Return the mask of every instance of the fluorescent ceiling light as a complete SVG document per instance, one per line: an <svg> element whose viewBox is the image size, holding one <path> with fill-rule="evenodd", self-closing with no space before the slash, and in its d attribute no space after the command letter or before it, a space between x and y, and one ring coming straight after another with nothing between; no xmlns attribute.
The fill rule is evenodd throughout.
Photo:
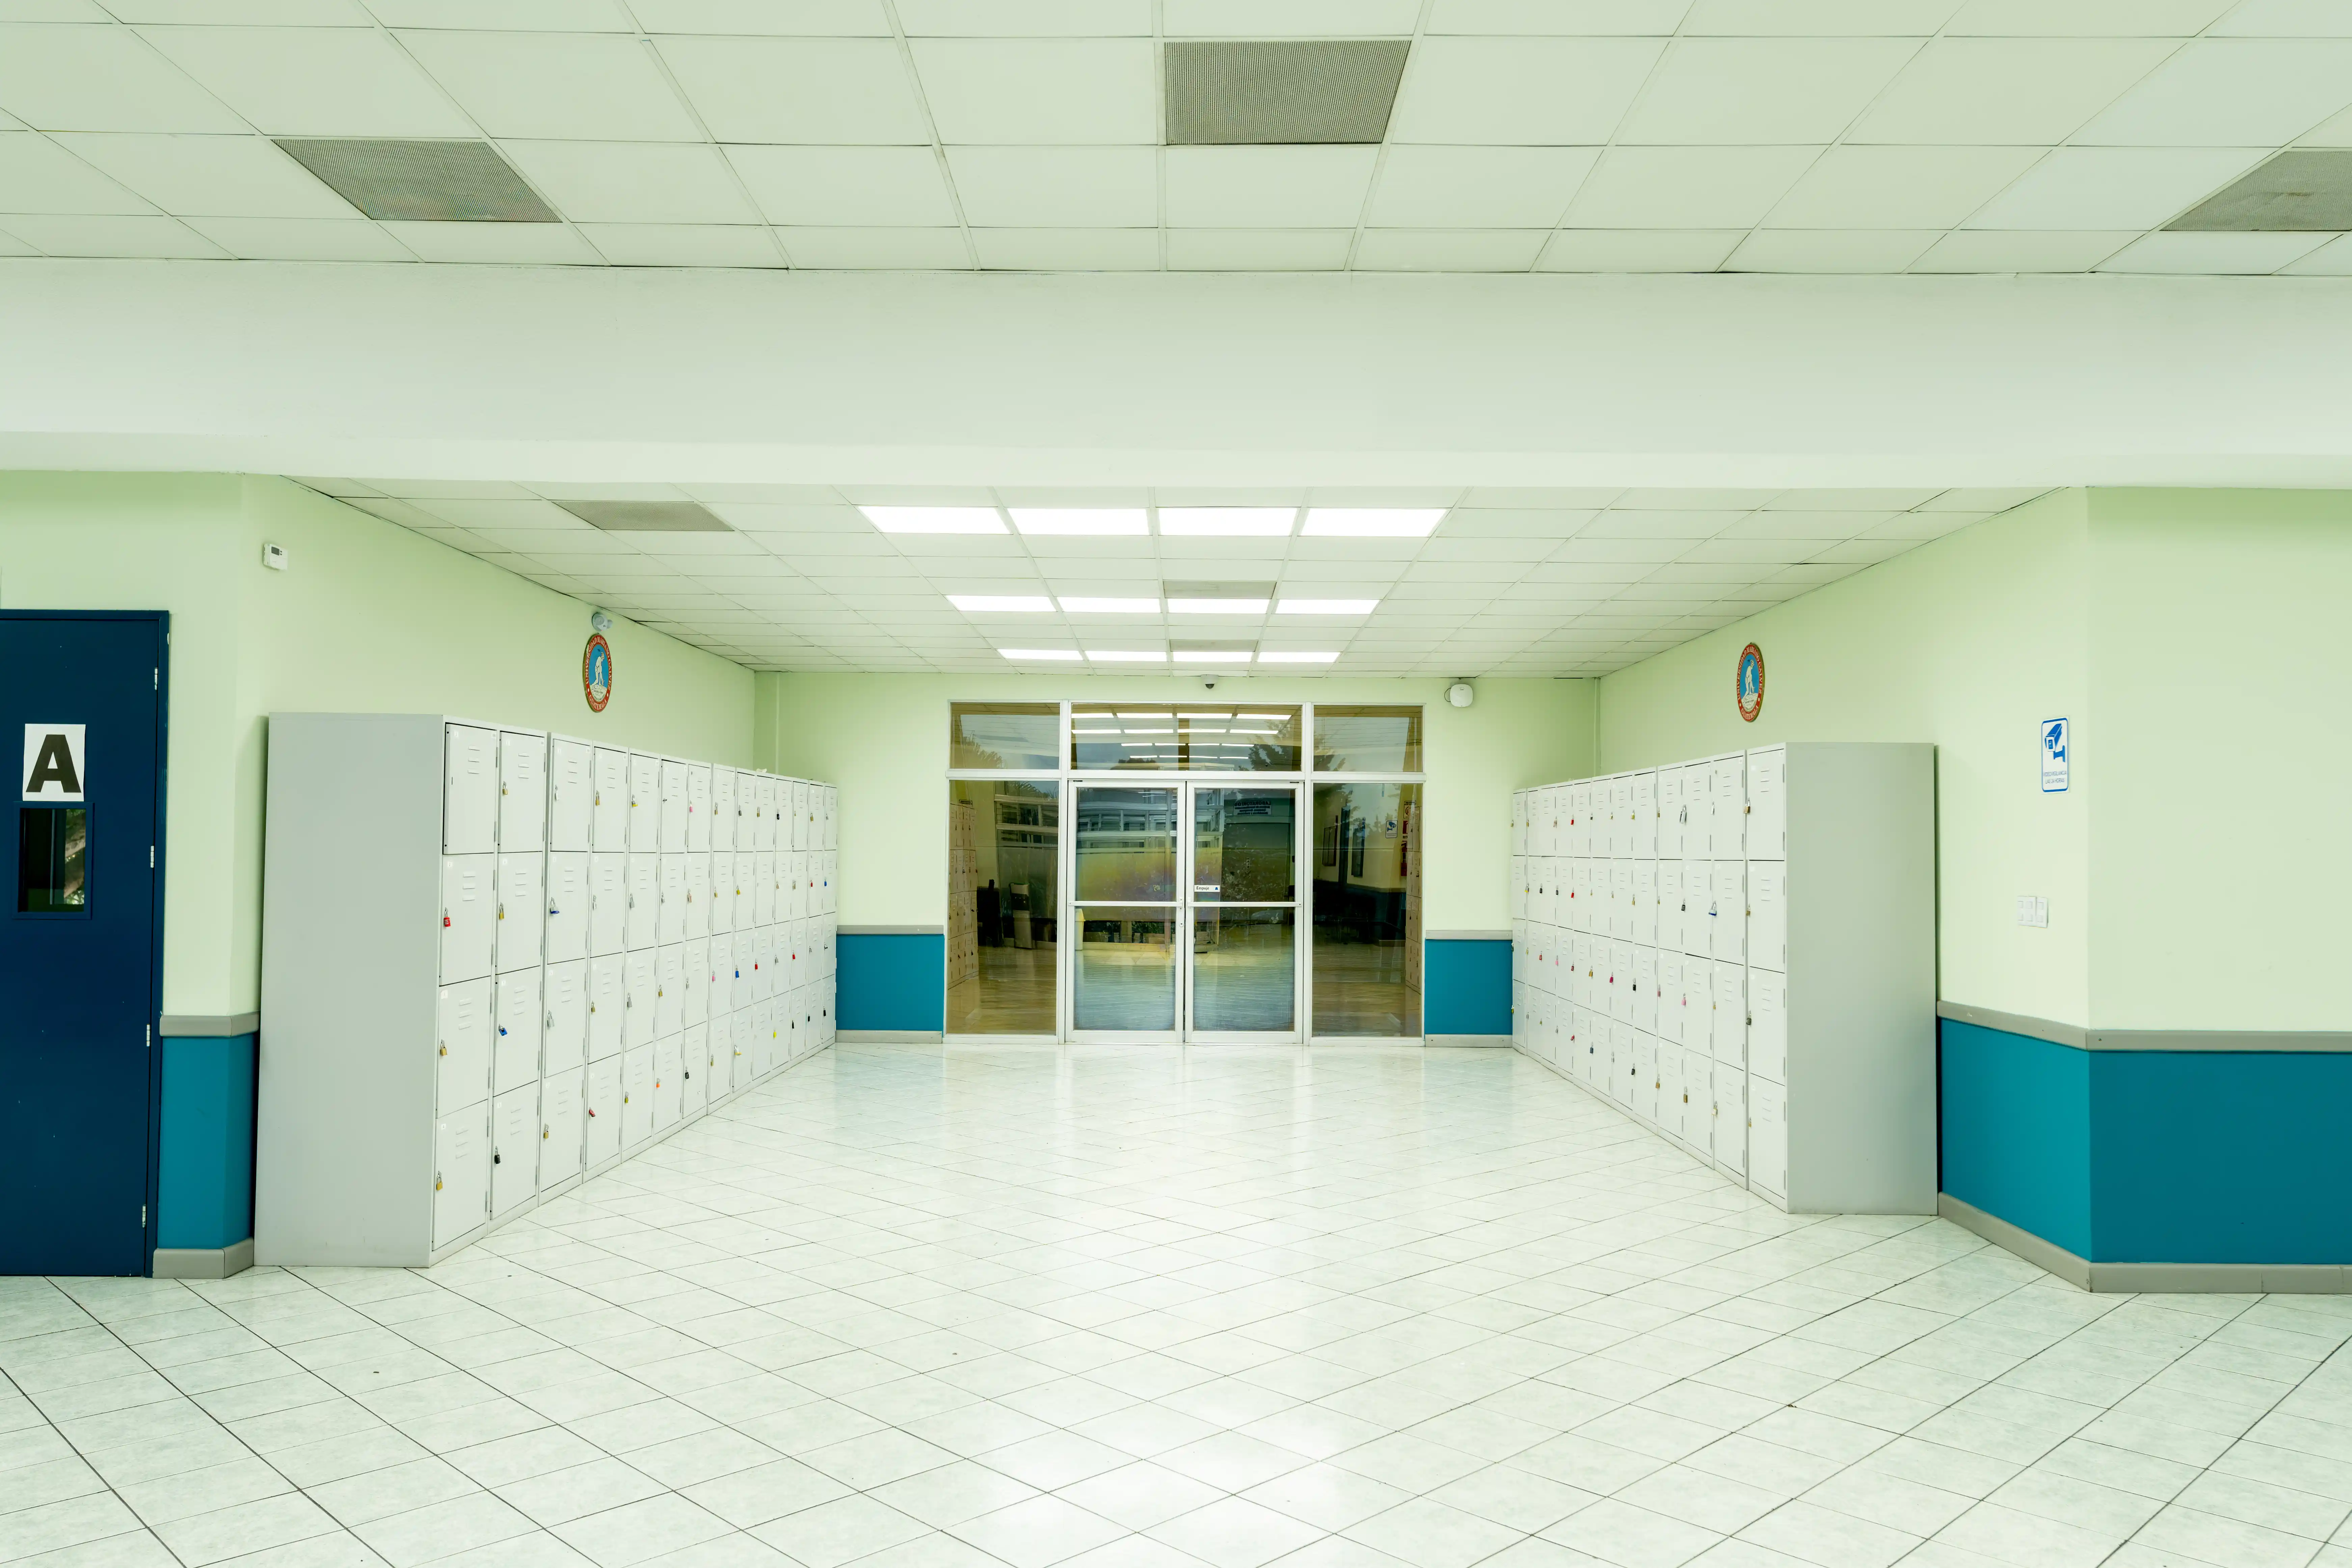
<svg viewBox="0 0 2352 1568"><path fill-rule="evenodd" d="M1012 595L950 594L946 596L956 608L967 612L1035 612L1051 613L1054 607L1051 598L1042 595Z"/></svg>
<svg viewBox="0 0 2352 1568"><path fill-rule="evenodd" d="M1074 729L1072 732L1076 736L1083 737L1095 736L1118 736L1122 731L1116 727L1106 729L1090 729L1083 730Z"/></svg>
<svg viewBox="0 0 2352 1568"><path fill-rule="evenodd" d="M1171 735L1176 732L1173 729L1139 728L1126 731L1125 733L1132 735Z"/></svg>
<svg viewBox="0 0 2352 1568"><path fill-rule="evenodd" d="M1276 608L1277 614L1317 616L1364 616L1372 613L1381 602L1376 599L1285 599L1278 600Z"/></svg>
<svg viewBox="0 0 2352 1568"><path fill-rule="evenodd" d="M1248 663L1254 655L1246 651L1189 651L1177 653L1173 656L1175 662L1191 663Z"/></svg>
<svg viewBox="0 0 2352 1568"><path fill-rule="evenodd" d="M1116 716L1122 720L1140 720L1171 721L1174 716L1171 712L1165 710L1143 712L1133 712L1120 710Z"/></svg>
<svg viewBox="0 0 2352 1568"><path fill-rule="evenodd" d="M1170 614L1218 615L1259 615L1266 610L1269 600L1258 598L1171 598L1167 603Z"/></svg>
<svg viewBox="0 0 2352 1568"><path fill-rule="evenodd" d="M1286 719L1295 718L1296 714L1259 713L1250 713L1243 712L1231 715L1234 719L1239 720L1279 722Z"/></svg>
<svg viewBox="0 0 2352 1568"><path fill-rule="evenodd" d="M1155 597L1141 598L1063 595L1058 602L1065 612L1078 614L1134 614L1155 615L1160 611L1160 601Z"/></svg>
<svg viewBox="0 0 2352 1568"><path fill-rule="evenodd" d="M1304 535L1328 537L1426 537L1444 516L1444 509L1339 509L1318 508L1308 510L1301 531Z"/></svg>
<svg viewBox="0 0 2352 1568"><path fill-rule="evenodd" d="M1230 536L1275 537L1290 535L1297 515L1297 508L1208 507L1204 508L1162 508L1159 510L1160 531L1164 536L1187 537L1223 537Z"/></svg>
<svg viewBox="0 0 2352 1568"><path fill-rule="evenodd" d="M1165 652L1142 650L1087 650L1087 658L1100 662L1165 662L1168 657Z"/></svg>
<svg viewBox="0 0 2352 1568"><path fill-rule="evenodd" d="M1260 662L1268 663L1323 664L1333 663L1340 656L1336 652L1276 650L1261 652L1259 656Z"/></svg>
<svg viewBox="0 0 2352 1568"><path fill-rule="evenodd" d="M996 509L986 507L859 506L858 510L880 531L887 533L933 534L1000 534L1007 531Z"/></svg>
<svg viewBox="0 0 2352 1568"><path fill-rule="evenodd" d="M1024 535L1145 535L1148 531L1146 514L1141 509L1010 508L1015 525Z"/></svg>
<svg viewBox="0 0 2352 1568"><path fill-rule="evenodd" d="M1035 649L999 648L999 652L1009 659L1027 661L1049 660L1054 661L1077 661L1083 657L1077 649Z"/></svg>

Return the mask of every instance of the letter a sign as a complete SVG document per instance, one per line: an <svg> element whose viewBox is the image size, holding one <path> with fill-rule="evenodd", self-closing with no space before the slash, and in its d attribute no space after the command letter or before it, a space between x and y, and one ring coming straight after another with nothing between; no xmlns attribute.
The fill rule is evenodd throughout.
<svg viewBox="0 0 2352 1568"><path fill-rule="evenodd" d="M26 724L25 733L23 799L27 802L83 802L86 727L82 724Z"/></svg>

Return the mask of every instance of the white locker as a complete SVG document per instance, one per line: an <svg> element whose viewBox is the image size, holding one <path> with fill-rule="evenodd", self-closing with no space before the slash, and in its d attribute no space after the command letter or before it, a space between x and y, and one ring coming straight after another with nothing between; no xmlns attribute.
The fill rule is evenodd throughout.
<svg viewBox="0 0 2352 1568"><path fill-rule="evenodd" d="M594 957L588 962L588 1055L592 1061L618 1055L623 1047L626 1019L625 955L615 953Z"/></svg>
<svg viewBox="0 0 2352 1568"><path fill-rule="evenodd" d="M742 1008L730 1015L731 1084L738 1090L749 1086L756 1078L756 1052L754 1048L754 1016L749 1008Z"/></svg>
<svg viewBox="0 0 2352 1568"><path fill-rule="evenodd" d="M1681 1142L1685 1136L1683 1129L1687 1102L1684 1059L1685 1054L1679 1046L1661 1037L1656 1048L1658 1089L1656 1125L1673 1138Z"/></svg>
<svg viewBox="0 0 2352 1568"><path fill-rule="evenodd" d="M1751 1080L1748 1086L1748 1177L1751 1187L1785 1199L1787 1186L1788 1133L1785 1111L1786 1091L1778 1085Z"/></svg>
<svg viewBox="0 0 2352 1568"><path fill-rule="evenodd" d="M758 960L756 954L758 934L756 931L736 932L731 958L730 984L729 991L731 1010L741 1011L751 1006L755 998Z"/></svg>
<svg viewBox="0 0 2352 1568"><path fill-rule="evenodd" d="M1686 1016L1684 995L1684 954L1661 947L1656 954L1657 993L1657 1032L1662 1039L1678 1047L1685 1043L1685 1026Z"/></svg>
<svg viewBox="0 0 2352 1568"><path fill-rule="evenodd" d="M1746 802L1745 753L1737 753L1710 762L1710 787L1712 797L1710 855L1718 861L1745 856Z"/></svg>
<svg viewBox="0 0 2352 1568"><path fill-rule="evenodd" d="M632 752L628 757L628 787L629 811L627 848L634 854L656 853L660 847L660 759Z"/></svg>
<svg viewBox="0 0 2352 1568"><path fill-rule="evenodd" d="M1510 853L1514 858L1522 858L1528 854L1527 821L1528 812L1528 795L1526 791L1517 791L1510 797Z"/></svg>
<svg viewBox="0 0 2352 1568"><path fill-rule="evenodd" d="M763 926L755 932L753 949L753 1002L767 1002L776 995L780 973L778 960L779 935L776 926Z"/></svg>
<svg viewBox="0 0 2352 1568"><path fill-rule="evenodd" d="M437 1113L445 1117L488 1099L492 1034L490 981L484 978L440 987L436 1010L436 1098Z"/></svg>
<svg viewBox="0 0 2352 1568"><path fill-rule="evenodd" d="M625 950L629 895L627 870L629 858L625 853L599 851L590 857L590 900L589 950L592 955L615 954Z"/></svg>
<svg viewBox="0 0 2352 1568"><path fill-rule="evenodd" d="M1657 799L1658 830L1656 858L1662 862L1679 860L1683 857L1685 819L1683 797L1683 770L1679 767L1666 767L1657 771Z"/></svg>
<svg viewBox="0 0 2352 1568"><path fill-rule="evenodd" d="M544 1035L542 1045L542 1075L550 1079L576 1072L587 1059L589 1018L588 960L549 965L545 972Z"/></svg>
<svg viewBox="0 0 2352 1568"><path fill-rule="evenodd" d="M659 883L656 938L656 943L674 943L684 940L686 926L686 906L688 884L687 855L680 853L662 853L656 858Z"/></svg>
<svg viewBox="0 0 2352 1568"><path fill-rule="evenodd" d="M592 847L598 851L625 851L629 847L629 759L627 752L597 747L593 754Z"/></svg>
<svg viewBox="0 0 2352 1568"><path fill-rule="evenodd" d="M1750 969L1748 979L1748 1067L1752 1076L1783 1085L1788 1079L1788 980L1784 974L1759 969Z"/></svg>
<svg viewBox="0 0 2352 1568"><path fill-rule="evenodd" d="M1758 861L1748 863L1748 924L1747 937L1747 960L1751 966L1786 973L1788 963L1788 867L1785 861Z"/></svg>
<svg viewBox="0 0 2352 1568"><path fill-rule="evenodd" d="M1513 921L1523 921L1528 918L1527 899L1527 864L1525 856L1516 855L1510 858L1508 872L1508 889L1509 912Z"/></svg>
<svg viewBox="0 0 2352 1568"><path fill-rule="evenodd" d="M633 951L653 947L658 941L660 901L660 858L657 855L631 853L626 859L626 892L623 942L625 949Z"/></svg>
<svg viewBox="0 0 2352 1568"><path fill-rule="evenodd" d="M681 1037L674 1034L657 1038L653 1047L653 1102L651 1124L654 1131L664 1131L677 1124L681 1114L683 1062Z"/></svg>
<svg viewBox="0 0 2352 1568"><path fill-rule="evenodd" d="M658 800L658 851L667 854L683 854L688 848L688 764L681 761L666 760L660 761L657 780Z"/></svg>
<svg viewBox="0 0 2352 1568"><path fill-rule="evenodd" d="M689 853L682 858L685 887L683 930L684 938L690 941L707 938L711 931L711 859L709 853ZM698 819L708 826L708 816Z"/></svg>
<svg viewBox="0 0 2352 1568"><path fill-rule="evenodd" d="M548 805L547 736L526 731L504 731L499 736L499 784L498 847L506 854L545 848Z"/></svg>
<svg viewBox="0 0 2352 1568"><path fill-rule="evenodd" d="M776 1050L780 1036L776 1021L776 1004L772 999L757 1002L751 1010L753 1036L752 1048L754 1076L759 1079L767 1077L777 1065Z"/></svg>
<svg viewBox="0 0 2352 1568"><path fill-rule="evenodd" d="M436 1249L447 1247L487 1220L488 1167L486 1150L487 1107L478 1106L436 1120L434 1134L434 1192L431 1246Z"/></svg>
<svg viewBox="0 0 2352 1568"><path fill-rule="evenodd" d="M1657 862L1638 858L1632 862L1632 889L1629 910L1629 935L1635 942L1647 946L1657 945L1659 924L1659 898L1657 885Z"/></svg>
<svg viewBox="0 0 2352 1568"><path fill-rule="evenodd" d="M761 798L764 826L761 837L755 847L756 851L772 852L789 847L791 828L786 815L789 805L786 782L770 775L761 775Z"/></svg>
<svg viewBox="0 0 2352 1568"><path fill-rule="evenodd" d="M1658 956L1654 949L1645 945L1637 944L1633 948L1632 1009L1631 1020L1638 1030L1654 1035L1658 1032L1658 1008L1659 988Z"/></svg>
<svg viewBox="0 0 2352 1568"><path fill-rule="evenodd" d="M583 1128L583 1074L577 1069L558 1077L551 1076L541 1086L541 1142L539 1175L540 1190L544 1193L579 1175L582 1166Z"/></svg>
<svg viewBox="0 0 2352 1568"><path fill-rule="evenodd" d="M1682 950L1687 954L1699 957L1712 957L1715 921L1710 914L1714 902L1714 862L1701 859L1685 859L1682 864L1683 900Z"/></svg>
<svg viewBox="0 0 2352 1568"><path fill-rule="evenodd" d="M584 1072L584 1116L583 1138L583 1160L584 1168L593 1170L608 1163L619 1154L623 1125L624 1058L617 1054L592 1062Z"/></svg>
<svg viewBox="0 0 2352 1568"><path fill-rule="evenodd" d="M625 1051L650 1044L655 1034L657 956L655 949L640 949L625 955L623 979L625 996L623 1042Z"/></svg>
<svg viewBox="0 0 2352 1568"><path fill-rule="evenodd" d="M709 964L709 1011L711 1016L718 1017L732 1011L734 984L733 958L736 937L732 932L713 935L708 943Z"/></svg>
<svg viewBox="0 0 2352 1568"><path fill-rule="evenodd" d="M1659 1069L1655 1037L1636 1030L1633 1039L1633 1064L1631 1078L1632 1088L1631 1101L1636 1115L1654 1125L1659 1118Z"/></svg>
<svg viewBox="0 0 2352 1568"><path fill-rule="evenodd" d="M1652 770L1633 774L1631 795L1631 838L1628 853L1638 858L1654 858L1658 851L1659 828L1658 818L1658 772Z"/></svg>
<svg viewBox="0 0 2352 1568"><path fill-rule="evenodd" d="M1633 898L1633 861L1621 856L1609 861L1610 887L1610 934L1613 937L1630 941L1634 933Z"/></svg>
<svg viewBox="0 0 2352 1568"><path fill-rule="evenodd" d="M714 767L712 777L710 848L714 853L731 854L735 847L740 811L737 771L724 766Z"/></svg>
<svg viewBox="0 0 2352 1568"><path fill-rule="evenodd" d="M740 848L732 858L730 875L732 894L730 927L740 933L756 928L757 856ZM746 818L755 824L758 818Z"/></svg>
<svg viewBox="0 0 2352 1568"><path fill-rule="evenodd" d="M1656 945L1664 952L1681 952L1686 900L1683 885L1683 862L1671 859L1661 859L1655 863L1656 903Z"/></svg>
<svg viewBox="0 0 2352 1568"><path fill-rule="evenodd" d="M1703 762L1682 765L1685 828L1683 854L1686 860L1702 860L1712 857L1714 803L1711 765Z"/></svg>
<svg viewBox="0 0 2352 1568"><path fill-rule="evenodd" d="M498 855L494 951L496 968L501 973L539 966L543 961L546 896L544 855L540 851Z"/></svg>
<svg viewBox="0 0 2352 1568"><path fill-rule="evenodd" d="M624 1153L635 1151L646 1142L653 1131L654 1093L654 1047L650 1042L625 1051L623 1058L621 1144Z"/></svg>
<svg viewBox="0 0 2352 1568"><path fill-rule="evenodd" d="M1718 1059L1713 1075L1714 1117L1713 1157L1718 1165L1733 1174L1745 1174L1748 1151L1747 1100L1748 1078L1743 1070L1728 1067Z"/></svg>
<svg viewBox="0 0 2352 1568"><path fill-rule="evenodd" d="M1747 1059L1746 1016L1746 971L1736 963L1718 962L1711 965L1714 991L1712 1014L1713 1026L1711 1050L1716 1061L1745 1069Z"/></svg>
<svg viewBox="0 0 2352 1568"><path fill-rule="evenodd" d="M1681 996L1683 1014L1682 1042L1687 1052L1712 1058L1715 1034L1713 963L1706 958L1685 955L1683 963L1683 987Z"/></svg>
<svg viewBox="0 0 2352 1568"><path fill-rule="evenodd" d="M710 939L687 942L684 947L684 995L682 1016L684 1025L689 1028L706 1022L709 1015L710 976Z"/></svg>
<svg viewBox="0 0 2352 1568"><path fill-rule="evenodd" d="M775 866L776 857L772 852L755 855L752 885L752 924L756 927L768 926L782 917L778 910L776 895L780 880Z"/></svg>
<svg viewBox="0 0 2352 1568"><path fill-rule="evenodd" d="M688 764L687 780L687 840L684 849L690 854L707 856L711 848L711 817L714 769L709 763Z"/></svg>
<svg viewBox="0 0 2352 1568"><path fill-rule="evenodd" d="M1713 893L1710 901L1709 955L1719 963L1745 963L1748 933L1747 866L1744 861L1718 860L1713 863L1712 880Z"/></svg>
<svg viewBox="0 0 2352 1568"><path fill-rule="evenodd" d="M1788 820L1787 801L1787 748L1780 746L1748 752L1747 786L1747 857L1751 860L1785 860L1787 854Z"/></svg>
<svg viewBox="0 0 2352 1568"><path fill-rule="evenodd" d="M485 976L492 973L495 924L495 855L445 856L441 867L441 924L438 978L445 984Z"/></svg>
<svg viewBox="0 0 2352 1568"><path fill-rule="evenodd" d="M680 1105L682 1116L689 1118L702 1111L708 1101L710 1077L708 1056L708 1024L694 1024L685 1029L681 1036Z"/></svg>
<svg viewBox="0 0 2352 1568"><path fill-rule="evenodd" d="M542 1141L539 1110L540 1086L537 1079L499 1096L492 1108L491 1132L490 1215L495 1218L508 1215L536 1194L539 1148Z"/></svg>
<svg viewBox="0 0 2352 1568"><path fill-rule="evenodd" d="M1630 1110L1632 1105L1634 1079L1639 1068L1636 1061L1634 1032L1630 1024L1621 1020L1612 1020L1609 1028L1612 1071L1611 1090L1612 1098Z"/></svg>
<svg viewBox="0 0 2352 1568"><path fill-rule="evenodd" d="M801 852L780 852L776 857L777 918L780 922L799 919L809 912L811 878L809 868L811 856Z"/></svg>
<svg viewBox="0 0 2352 1568"><path fill-rule="evenodd" d="M714 853L707 858L707 878L709 903L708 917L709 931L713 934L730 932L734 929L737 900L735 895L734 858L731 853Z"/></svg>
<svg viewBox="0 0 2352 1568"><path fill-rule="evenodd" d="M586 742L557 737L550 742L547 844L551 851L585 851L593 847L594 805L593 748Z"/></svg>
<svg viewBox="0 0 2352 1568"><path fill-rule="evenodd" d="M839 793L837 787L826 785L820 788L822 805L819 817L824 827L822 848L827 852L829 857L838 849L838 818Z"/></svg>
<svg viewBox="0 0 2352 1568"><path fill-rule="evenodd" d="M493 1013L492 1094L502 1095L540 1077L542 1019L542 971L531 969L498 975L493 987Z"/></svg>
<svg viewBox="0 0 2352 1568"><path fill-rule="evenodd" d="M814 817L809 802L808 786L803 781L790 781L786 786L788 793L782 805L791 822L791 836L789 845L780 840L776 847L780 850L805 851L811 847L809 829Z"/></svg>
<svg viewBox="0 0 2352 1568"><path fill-rule="evenodd" d="M672 1035L683 1028L686 994L686 956L683 945L673 943L657 948L655 979L656 995L653 1029L656 1037Z"/></svg>
<svg viewBox="0 0 2352 1568"><path fill-rule="evenodd" d="M492 852L497 846L498 798L497 731L453 722L445 726L443 833L442 851L450 855L472 855Z"/></svg>
<svg viewBox="0 0 2352 1568"><path fill-rule="evenodd" d="M571 962L588 956L593 900L590 879L591 855L578 852L557 852L547 856L546 916L544 940L546 963L552 964Z"/></svg>

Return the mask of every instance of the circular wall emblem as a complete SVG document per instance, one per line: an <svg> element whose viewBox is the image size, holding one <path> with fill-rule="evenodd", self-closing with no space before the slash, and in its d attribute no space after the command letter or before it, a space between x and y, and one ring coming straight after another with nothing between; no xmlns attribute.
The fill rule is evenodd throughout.
<svg viewBox="0 0 2352 1568"><path fill-rule="evenodd" d="M612 652L604 636L596 633L589 638L583 652L582 674L584 697L592 711L601 712L605 709L611 694L614 675Z"/></svg>
<svg viewBox="0 0 2352 1568"><path fill-rule="evenodd" d="M1739 656L1736 679L1736 694L1738 710L1744 721L1754 722L1759 714L1765 689L1765 673L1763 657L1758 645L1749 642Z"/></svg>

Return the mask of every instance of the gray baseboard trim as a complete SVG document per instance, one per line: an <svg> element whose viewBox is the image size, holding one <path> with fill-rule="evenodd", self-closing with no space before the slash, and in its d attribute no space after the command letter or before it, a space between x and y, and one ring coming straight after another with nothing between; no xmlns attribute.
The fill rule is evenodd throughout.
<svg viewBox="0 0 2352 1568"><path fill-rule="evenodd" d="M944 1031L869 1030L837 1029L835 1033L836 1041L842 1043L874 1044L941 1044L944 1040Z"/></svg>
<svg viewBox="0 0 2352 1568"><path fill-rule="evenodd" d="M1423 1037L1424 1045L1431 1047L1511 1048L1515 1043L1509 1034L1430 1034Z"/></svg>
<svg viewBox="0 0 2352 1568"><path fill-rule="evenodd" d="M226 1247L204 1249L191 1248L157 1248L152 1255L152 1275L155 1279L222 1279L247 1270L254 1265L254 1242L249 1237Z"/></svg>
<svg viewBox="0 0 2352 1568"><path fill-rule="evenodd" d="M1446 931L1424 931L1424 941L1490 941L1511 942L1514 934L1508 930L1450 930Z"/></svg>
<svg viewBox="0 0 2352 1568"><path fill-rule="evenodd" d="M1939 1000L1936 1007L1939 1017L2076 1048L2087 1048L2087 1031L2084 1026L2063 1024L2036 1017Z"/></svg>
<svg viewBox="0 0 2352 1568"><path fill-rule="evenodd" d="M2238 1294L2333 1294L2352 1292L2352 1266L2092 1262L1947 1194L1938 1194L1937 1215L2080 1288L2096 1293Z"/></svg>
<svg viewBox="0 0 2352 1568"><path fill-rule="evenodd" d="M843 925L836 928L835 936L899 935L944 936L944 927L938 925Z"/></svg>
<svg viewBox="0 0 2352 1568"><path fill-rule="evenodd" d="M1937 1016L2080 1049L2137 1052L2279 1053L2352 1053L2352 1032L2298 1031L2115 1030L2092 1028L1939 1000Z"/></svg>
<svg viewBox="0 0 2352 1568"><path fill-rule="evenodd" d="M232 1037L257 1032L259 1018L257 1011L227 1016L162 1016L158 1033L164 1037Z"/></svg>

